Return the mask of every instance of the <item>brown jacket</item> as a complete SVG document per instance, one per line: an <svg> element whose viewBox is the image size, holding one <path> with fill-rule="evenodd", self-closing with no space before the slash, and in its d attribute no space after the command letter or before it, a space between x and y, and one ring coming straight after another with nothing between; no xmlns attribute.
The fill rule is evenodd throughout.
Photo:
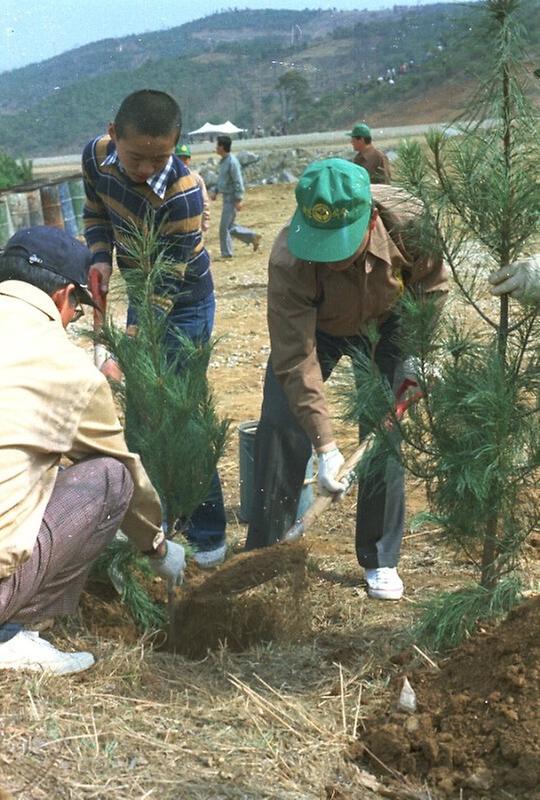
<svg viewBox="0 0 540 800"><path fill-rule="evenodd" d="M391 175L389 162L387 157L379 150L375 148L372 144L368 144L361 152L356 152L353 161L367 170L372 184L391 184Z"/></svg>
<svg viewBox="0 0 540 800"><path fill-rule="evenodd" d="M126 464L134 483L134 492L122 529L141 550L149 550L160 535L161 511L159 499L141 464L139 456L129 452L116 413L112 394L106 380L83 351L69 340L53 301L46 293L24 282L12 280L0 282L0 373L2 377L2 390L0 394L0 578L8 576L29 557L35 545L45 509L53 490L62 455L75 462L91 456L111 456Z"/></svg>
<svg viewBox="0 0 540 800"><path fill-rule="evenodd" d="M290 406L316 448L333 441L332 426L324 395L322 375L316 352L316 329L337 336L353 336L365 333L367 324L372 321L383 322L399 299L405 287L421 292L448 291L447 271L441 259L425 256L408 260L393 239L404 249L397 228L406 228L418 215L421 206L405 191L396 187L378 186L372 188L374 200L383 207L386 226L394 226L392 239L380 216L371 234L366 253L344 271L333 271L324 263L303 261L295 258L287 248L287 227L280 232L270 253L268 288L268 322L271 344L271 360L273 368L288 397Z"/></svg>

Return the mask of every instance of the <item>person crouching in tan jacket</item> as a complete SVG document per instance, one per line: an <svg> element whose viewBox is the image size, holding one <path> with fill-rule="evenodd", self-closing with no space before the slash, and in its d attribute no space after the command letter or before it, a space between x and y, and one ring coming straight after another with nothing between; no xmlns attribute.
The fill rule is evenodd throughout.
<svg viewBox="0 0 540 800"><path fill-rule="evenodd" d="M0 257L0 372L3 381L0 396L0 669L66 674L83 671L95 663L91 652L61 652L31 629L36 622L74 612L93 561L113 538L119 527L148 558L155 572L173 583L182 579L185 562L183 546L165 540L161 527L161 503L137 455L128 450L108 382L83 351L68 338L66 329L93 301L86 284L92 256L89 249L60 229L39 226L18 231L7 243ZM61 469L62 458L70 464Z"/></svg>

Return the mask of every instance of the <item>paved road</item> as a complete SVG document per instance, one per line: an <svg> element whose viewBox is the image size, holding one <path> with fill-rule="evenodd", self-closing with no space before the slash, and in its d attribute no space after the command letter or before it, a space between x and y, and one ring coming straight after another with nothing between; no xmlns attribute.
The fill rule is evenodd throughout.
<svg viewBox="0 0 540 800"><path fill-rule="evenodd" d="M244 149L254 150L272 147L285 148L323 146L345 146L349 141L343 129L339 131L289 135L276 137L250 138L235 142L235 150ZM62 173L66 171L76 171L80 164L80 154L38 158L33 159L34 173L36 177L53 173ZM373 137L379 144L384 142L411 136L422 135L431 128L443 129L447 127L448 123L378 128L373 128ZM207 155L213 153L216 146L208 141L204 141L190 146L194 155Z"/></svg>

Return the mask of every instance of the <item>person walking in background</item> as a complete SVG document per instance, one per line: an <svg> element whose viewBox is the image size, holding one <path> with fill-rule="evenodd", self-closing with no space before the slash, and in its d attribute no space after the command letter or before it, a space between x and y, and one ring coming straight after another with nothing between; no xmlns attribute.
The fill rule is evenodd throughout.
<svg viewBox="0 0 540 800"><path fill-rule="evenodd" d="M382 183L387 184L391 184L391 176L390 167L388 159L384 153L374 147L372 140L371 131L368 125L364 123L359 123L353 127L352 131L348 134L351 138L351 143L355 153L354 162L368 171L371 183L378 184Z"/></svg>
<svg viewBox="0 0 540 800"><path fill-rule="evenodd" d="M244 185L241 167L239 161L231 152L232 139L225 135L219 135L217 139L216 152L221 157L217 185L210 194L211 200L216 200L218 193L223 195L223 203L220 224L220 245L222 258L231 258L233 254L232 245L232 236L247 244L251 244L255 253L260 245L261 235L248 228L235 224L236 213L242 209L242 202L244 195Z"/></svg>
<svg viewBox="0 0 540 800"><path fill-rule="evenodd" d="M202 231L207 233L210 223L210 203L208 193L204 179L200 174L191 167L191 149L189 144L178 144L176 148L176 154L188 168L193 176L195 177L202 194L203 200Z"/></svg>
<svg viewBox="0 0 540 800"><path fill-rule="evenodd" d="M93 256L92 269L100 272L102 292L107 292L112 268L113 249L121 271L135 268L124 243L134 223L142 232L151 214L160 233L159 244L167 253L168 259L178 266L177 276L163 279L159 308L166 312L168 324L167 341L174 356L178 356L179 332L196 342L204 343L210 338L214 324L215 300L209 257L202 240L203 198L196 178L174 152L181 132L181 111L175 100L168 94L153 90L142 90L129 95L122 103L105 136L100 136L88 143L82 155L83 176L86 198L84 213L84 234ZM220 481L216 471L209 497L192 515L184 532L195 550L194 558L201 567L215 566L223 561L226 553L225 532L226 520ZM136 325L132 309L128 308L127 326Z"/></svg>

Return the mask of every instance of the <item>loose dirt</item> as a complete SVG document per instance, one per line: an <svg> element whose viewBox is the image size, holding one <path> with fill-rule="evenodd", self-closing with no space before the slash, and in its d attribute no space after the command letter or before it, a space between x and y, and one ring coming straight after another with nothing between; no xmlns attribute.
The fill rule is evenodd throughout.
<svg viewBox="0 0 540 800"><path fill-rule="evenodd" d="M204 658L209 649L216 649L225 642L232 651L243 651L268 641L293 643L303 641L311 630L311 610L307 594L308 587L306 569L307 550L303 542L289 545L277 545L257 551L238 554L210 575L199 575L184 589L177 590L173 614L173 620L166 645L168 650L183 654L190 658Z"/></svg>
<svg viewBox="0 0 540 800"><path fill-rule="evenodd" d="M366 722L366 731L359 745L360 752L366 747L385 764L418 782L427 780L445 796L457 796L472 800L481 797L510 797L522 800L540 799L540 716L538 706L540 687L540 598L536 597L516 608L501 625L484 628L470 641L455 651L437 673L426 669L413 671L409 678L417 694L418 713L411 715L394 710Z"/></svg>

